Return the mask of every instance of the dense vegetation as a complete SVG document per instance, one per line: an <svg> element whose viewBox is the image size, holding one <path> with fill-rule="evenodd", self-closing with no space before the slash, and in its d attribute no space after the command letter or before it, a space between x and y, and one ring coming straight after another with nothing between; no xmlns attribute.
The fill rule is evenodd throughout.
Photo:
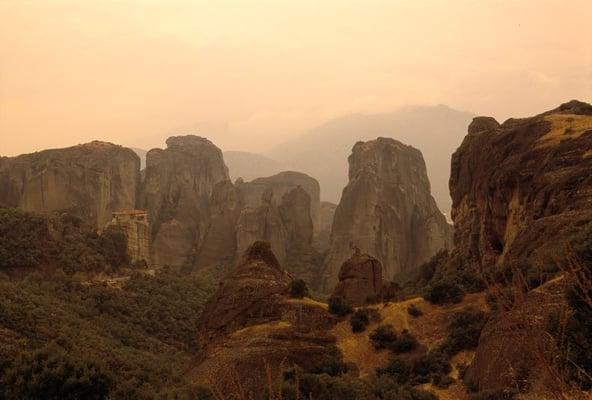
<svg viewBox="0 0 592 400"><path fill-rule="evenodd" d="M126 237L120 232L108 230L99 235L79 218L66 213L49 217L14 209L0 208L0 271L11 271L17 268L26 268L44 266L57 267L69 274L80 272L92 272L113 271L129 264Z"/></svg>
<svg viewBox="0 0 592 400"><path fill-rule="evenodd" d="M309 296L309 291L307 285L305 281L301 279L295 279L290 282L289 289L289 294L291 298L303 298Z"/></svg>
<svg viewBox="0 0 592 400"><path fill-rule="evenodd" d="M347 302L343 297L337 296L331 296L328 301L328 311L332 314L342 317L353 312L353 308Z"/></svg>
<svg viewBox="0 0 592 400"><path fill-rule="evenodd" d="M212 289L208 281L165 268L154 277L138 274L131 277L121 289L79 281L75 276L57 273L50 277L35 273L19 281L0 276L0 291L2 298L0 305L0 398L13 399L55 399L104 398L107 393L110 399L138 399L167 398L177 394L183 398L197 398L202 389L193 387L183 381L183 370L189 360L199 352L196 336L196 323L202 306Z"/></svg>
<svg viewBox="0 0 592 400"><path fill-rule="evenodd" d="M440 348L443 353L450 357L464 350L471 350L477 347L480 335L487 319L486 313L477 309L469 307L455 314L448 327L448 335Z"/></svg>
<svg viewBox="0 0 592 400"><path fill-rule="evenodd" d="M305 399L311 398L317 400L410 400L436 400L437 398L434 394L412 387L404 382L399 382L391 376L383 375L366 379L359 379L356 368L343 362L341 353L337 350L321 363L305 368L295 368L284 373L281 385L282 399L288 400ZM266 400L270 398L269 393L264 393L261 399ZM279 387L275 392L279 392Z"/></svg>
<svg viewBox="0 0 592 400"><path fill-rule="evenodd" d="M350 323L352 330L352 332L356 333L363 332L366 328L371 322L376 322L380 321L380 313L376 309L372 308L360 308L355 311L352 315L350 319Z"/></svg>
<svg viewBox="0 0 592 400"><path fill-rule="evenodd" d="M371 333L369 337L372 342L375 349L379 350L384 349L388 349L396 354L409 352L417 348L419 344L416 338L411 333L404 329L400 334L396 333L393 326L389 324L385 325L380 325Z"/></svg>

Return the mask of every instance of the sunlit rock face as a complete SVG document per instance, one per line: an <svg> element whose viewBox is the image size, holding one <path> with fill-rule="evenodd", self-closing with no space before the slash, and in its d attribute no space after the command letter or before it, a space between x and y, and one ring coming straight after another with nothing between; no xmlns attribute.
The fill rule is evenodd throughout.
<svg viewBox="0 0 592 400"><path fill-rule="evenodd" d="M147 210L152 229L152 262L157 265L186 266L192 264L206 234L210 215L210 200L215 184L229 180L228 171L224 163L221 150L207 139L192 135L171 137L166 141L167 149L151 149L147 154L145 177L139 201L140 208Z"/></svg>
<svg viewBox="0 0 592 400"><path fill-rule="evenodd" d="M395 274L416 268L441 249L451 247L452 229L446 222L444 215L439 211L431 194L424 160L420 151L395 140L387 138L379 138L371 141L356 143L349 158L349 182L343 191L342 197L334 216L329 250L323 275L323 289L328 293L334 288L341 265L352 255L352 247L374 257L382 263L385 280L391 279Z"/></svg>
<svg viewBox="0 0 592 400"><path fill-rule="evenodd" d="M114 211L126 209L134 209L136 204L136 196L140 182L140 160L132 150L110 143L96 141L89 143L61 149L53 149L0 160L0 206L17 207L29 211L42 212L67 211L81 218L96 228L103 228L110 220Z"/></svg>
<svg viewBox="0 0 592 400"><path fill-rule="evenodd" d="M570 235L592 220L592 114L592 106L572 100L554 110L529 118L508 120L501 125L489 117L475 118L462 144L452 157L452 169L450 188L453 201L452 217L454 221L456 250L466 262L478 267L501 265L526 257L532 260L542 260L561 249Z"/></svg>

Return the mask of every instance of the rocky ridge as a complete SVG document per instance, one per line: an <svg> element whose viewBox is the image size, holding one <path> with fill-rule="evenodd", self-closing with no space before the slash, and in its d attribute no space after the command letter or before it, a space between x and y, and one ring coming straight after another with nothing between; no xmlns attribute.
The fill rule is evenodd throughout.
<svg viewBox="0 0 592 400"><path fill-rule="evenodd" d="M27 211L50 213L58 211L66 211L81 218L96 228L101 229L112 217L112 212L124 209L134 209L136 204L136 196L140 183L140 160L132 150L110 143L96 141L62 149L47 150L15 157L5 157L0 159L0 207L17 207Z"/></svg>
<svg viewBox="0 0 592 400"><path fill-rule="evenodd" d="M510 119L500 125L491 117L479 117L474 119L462 144L453 156L450 189L453 200L454 240L456 251L466 262L478 267L488 267L510 263L522 258L540 261L556 253L571 235L592 219L592 113L592 106L575 100L548 112L530 118Z"/></svg>

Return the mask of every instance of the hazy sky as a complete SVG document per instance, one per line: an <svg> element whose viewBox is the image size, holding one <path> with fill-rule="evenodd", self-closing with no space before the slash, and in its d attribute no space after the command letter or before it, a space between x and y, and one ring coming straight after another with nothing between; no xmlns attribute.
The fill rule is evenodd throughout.
<svg viewBox="0 0 592 400"><path fill-rule="evenodd" d="M142 148L161 147L167 135L192 132L207 136L224 149L240 149L261 152L307 128L345 113L388 111L407 104L441 104L501 119L538 113L573 98L592 101L592 0L567 1L523 0L462 0L264 1L180 1L0 0L0 154L9 155L100 139Z"/></svg>

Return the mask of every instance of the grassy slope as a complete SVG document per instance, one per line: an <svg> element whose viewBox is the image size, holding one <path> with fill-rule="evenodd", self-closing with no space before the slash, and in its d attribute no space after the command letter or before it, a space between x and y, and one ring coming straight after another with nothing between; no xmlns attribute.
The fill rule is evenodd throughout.
<svg viewBox="0 0 592 400"><path fill-rule="evenodd" d="M362 376L368 376L372 374L379 368L386 366L390 358L388 351L375 351L368 334L380 324L392 324L398 332L407 329L416 337L421 344L429 349L436 348L447 335L447 327L453 315L469 305L485 310L486 306L484 293L468 294L461 303L445 307L432 305L420 298L415 298L400 302L390 303L384 306L377 306L383 320L379 323L373 323L362 333L352 333L349 320L345 320L334 326L333 333L337 339L337 345L343 353L345 362L354 362L358 367ZM464 387L459 383L455 383L445 390L426 386L425 388L436 392L442 400L463 399L467 397ZM475 352L462 352L451 359L453 370L450 375L455 378L459 375L455 365L470 362ZM414 318L408 314L407 309L412 303L424 311L422 316Z"/></svg>

